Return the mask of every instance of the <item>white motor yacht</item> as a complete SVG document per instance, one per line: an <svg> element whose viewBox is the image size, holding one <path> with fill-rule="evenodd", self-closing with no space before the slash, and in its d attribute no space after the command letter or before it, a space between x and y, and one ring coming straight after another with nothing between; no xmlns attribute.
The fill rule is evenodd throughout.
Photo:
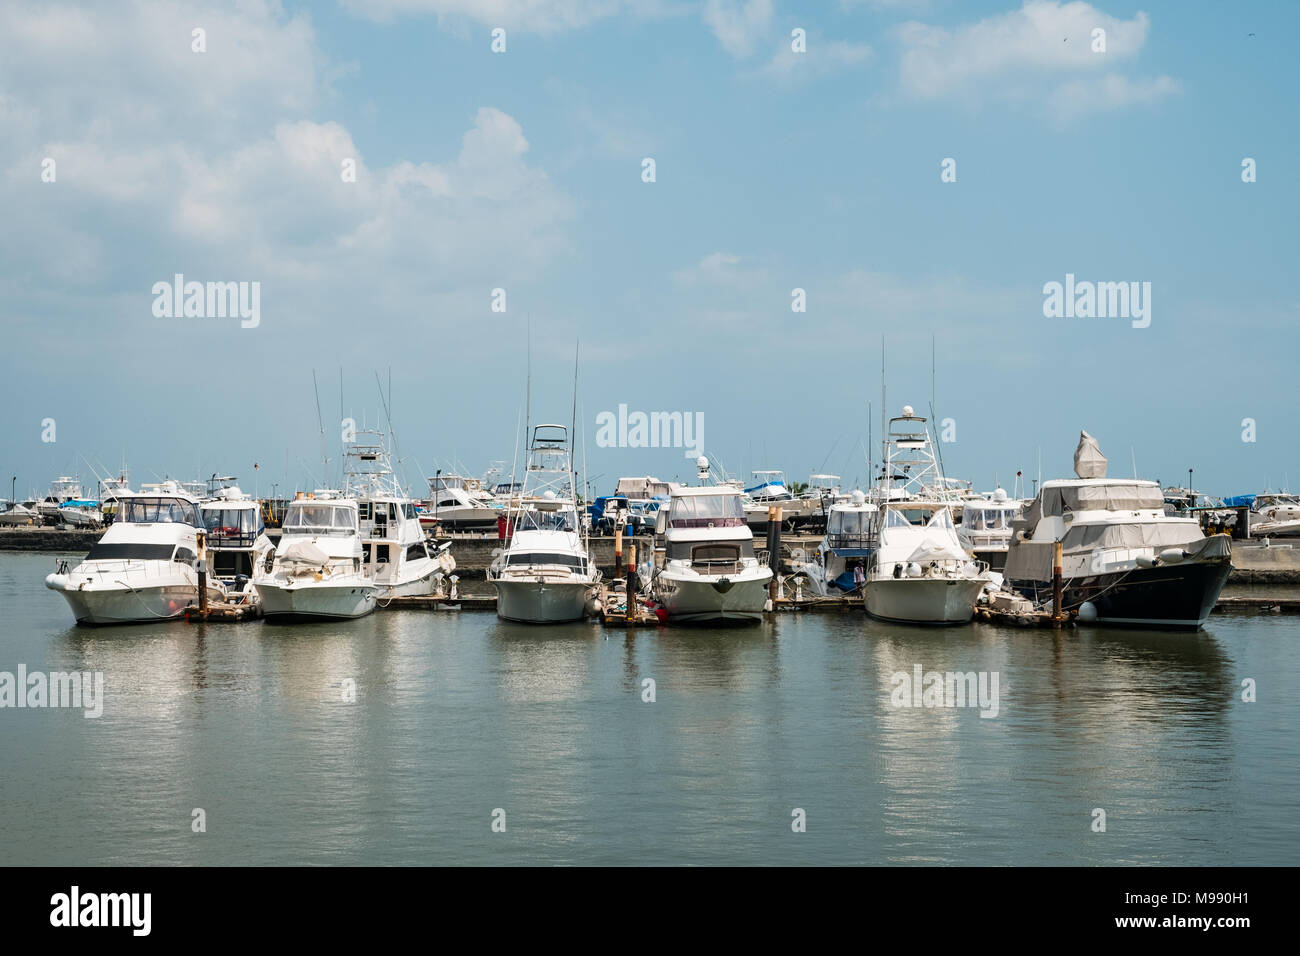
<svg viewBox="0 0 1300 956"><path fill-rule="evenodd" d="M651 590L670 623L750 623L760 621L767 601L767 590L773 574L770 568L759 563L754 553L753 534L746 522L741 490L730 484L709 484L709 461L703 457L698 459L700 486L673 486L669 502L658 512L656 533L663 535L664 561L652 576Z"/></svg>
<svg viewBox="0 0 1300 956"><path fill-rule="evenodd" d="M205 548L210 575L222 583L226 590L228 600L238 603L258 604L256 589L251 585L255 570L264 563L267 556L275 547L265 530L259 502L241 491L233 476L214 477L209 482L209 497L199 505L206 532Z"/></svg>
<svg viewBox="0 0 1300 956"><path fill-rule="evenodd" d="M82 499L82 487L79 478L67 476L60 476L52 481L50 489L42 500L37 504L37 508L45 524L56 525L63 523L62 507L64 503Z"/></svg>
<svg viewBox="0 0 1300 956"><path fill-rule="evenodd" d="M203 527L197 500L174 482L163 482L156 493L120 496L116 520L80 563L70 569L62 561L59 569L44 580L47 587L64 595L78 624L94 625L150 622L177 618L198 599L197 534ZM216 601L225 595L220 583L209 580L208 597Z"/></svg>
<svg viewBox="0 0 1300 956"><path fill-rule="evenodd" d="M855 569L861 564L864 574L877 546L879 508L860 491L853 491L847 501L831 504L827 513L825 533L812 560L801 560L802 554L794 554L795 574L800 576L815 596L826 596L833 592L852 594L860 590L855 578Z"/></svg>
<svg viewBox="0 0 1300 956"><path fill-rule="evenodd" d="M1013 532L1012 524L1020 512L1023 502L1009 498L1004 489L998 488L986 497L963 500L958 534L965 549L973 554L976 559L985 562L991 570L1000 572L1005 566L1008 549Z"/></svg>
<svg viewBox="0 0 1300 956"><path fill-rule="evenodd" d="M1044 608L1052 601L1054 549L1059 542L1062 554L1063 611L1076 612L1080 622L1198 629L1205 623L1231 570L1231 545L1227 534L1205 535L1195 517L1166 514L1164 494L1156 481L1106 478L1107 462L1093 438L1083 431L1075 455L1075 479L1047 480L1016 522L1005 570L1006 585Z"/></svg>
<svg viewBox="0 0 1300 956"><path fill-rule="evenodd" d="M323 619L356 618L370 613L376 605L376 585L363 562L357 500L339 497L336 492L325 490L289 502L278 545L256 569L253 581L265 616L270 619Z"/></svg>
<svg viewBox="0 0 1300 956"><path fill-rule="evenodd" d="M904 406L901 416L890 419L885 436L882 476L876 491L881 513L878 547L867 573L864 598L867 613L879 619L902 623L929 624L954 624L969 621L983 589L991 582L986 567L972 559L962 544L952 520L951 503L942 492L920 490L947 487L934 453L926 418L915 415L911 406ZM911 520L919 510L929 517L922 524Z"/></svg>
<svg viewBox="0 0 1300 956"><path fill-rule="evenodd" d="M440 473L427 479L429 484L429 498L420 504L418 510L420 524L426 528L440 527L448 531L461 532L491 532L497 530L498 520L505 512L505 506L493 499L490 493L482 489L477 480L459 475Z"/></svg>
<svg viewBox="0 0 1300 956"><path fill-rule="evenodd" d="M99 501L82 499L72 499L62 503L57 510L58 514L56 522L73 528L84 529L100 528L104 523L104 515Z"/></svg>
<svg viewBox="0 0 1300 956"><path fill-rule="evenodd" d="M1252 537L1289 537L1300 536L1300 497L1286 493L1267 493L1256 496L1250 519L1250 531Z"/></svg>
<svg viewBox="0 0 1300 956"><path fill-rule="evenodd" d="M396 596L425 596L438 592L456 567L450 551L451 542L432 547L427 543L415 502L404 491L394 475L384 435L375 429L360 429L345 450L345 496L357 501L363 561L381 600Z"/></svg>
<svg viewBox="0 0 1300 956"><path fill-rule="evenodd" d="M41 517L34 501L24 503L14 502L5 502L4 510L0 512L0 526L7 526L12 527L37 525L41 524Z"/></svg>
<svg viewBox="0 0 1300 956"><path fill-rule="evenodd" d="M594 608L600 573L589 555L587 542L580 531L574 496L568 430L562 425L544 424L534 427L525 480L509 512L510 541L489 567L488 577L497 591L497 615L505 620L539 624L581 620Z"/></svg>

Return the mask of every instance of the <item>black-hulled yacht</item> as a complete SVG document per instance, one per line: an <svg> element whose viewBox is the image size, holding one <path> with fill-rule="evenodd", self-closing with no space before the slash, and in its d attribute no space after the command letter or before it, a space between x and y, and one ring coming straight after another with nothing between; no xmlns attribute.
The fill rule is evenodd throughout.
<svg viewBox="0 0 1300 956"><path fill-rule="evenodd" d="M1117 625L1198 628L1204 625L1232 568L1229 536L1221 534L1206 537L1195 518L1166 515L1161 487L1154 481L1106 478L1106 461L1093 438L1083 431L1074 457L1077 478L1045 481L1033 501L1016 521L1005 568L1005 584L1042 605L1051 600L1054 544L1061 541L1064 609L1077 612L1079 622Z"/></svg>

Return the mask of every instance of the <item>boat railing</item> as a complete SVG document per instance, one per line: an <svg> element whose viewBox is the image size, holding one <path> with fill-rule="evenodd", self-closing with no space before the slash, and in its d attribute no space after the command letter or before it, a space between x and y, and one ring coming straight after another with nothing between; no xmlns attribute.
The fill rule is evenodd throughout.
<svg viewBox="0 0 1300 956"><path fill-rule="evenodd" d="M837 533L827 535L827 547L833 550L850 549L870 549L876 547L878 540L876 534L866 533Z"/></svg>
<svg viewBox="0 0 1300 956"><path fill-rule="evenodd" d="M690 566L695 572L710 574L729 574L740 573L745 567L743 560L731 560L721 559L717 560L703 559L691 560Z"/></svg>
<svg viewBox="0 0 1300 956"><path fill-rule="evenodd" d="M259 532L253 531L230 534L224 534L212 529L208 534L207 547L214 550L252 548L255 544Z"/></svg>
<svg viewBox="0 0 1300 956"><path fill-rule="evenodd" d="M137 578L153 579L170 577L173 565L189 563L163 559L150 560L135 558L102 558L88 566L83 563L78 574L87 578L96 578L126 584L120 580L123 575L129 574Z"/></svg>

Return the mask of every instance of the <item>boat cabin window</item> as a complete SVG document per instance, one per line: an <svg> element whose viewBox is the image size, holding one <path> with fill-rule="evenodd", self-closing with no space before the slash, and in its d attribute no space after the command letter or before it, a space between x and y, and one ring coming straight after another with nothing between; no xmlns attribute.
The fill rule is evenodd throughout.
<svg viewBox="0 0 1300 956"><path fill-rule="evenodd" d="M417 560L428 556L424 542L419 542L408 547L406 554L406 561L412 561Z"/></svg>
<svg viewBox="0 0 1300 956"><path fill-rule="evenodd" d="M507 556L506 565L511 566L561 566L586 574L588 561L586 557L562 553L530 552L532 553L512 553Z"/></svg>
<svg viewBox="0 0 1300 956"><path fill-rule="evenodd" d="M418 515L416 505L412 502L403 502L401 506L403 516L408 519L413 520L418 520Z"/></svg>
<svg viewBox="0 0 1300 956"><path fill-rule="evenodd" d="M289 507L283 526L286 533L348 535L355 533L355 520L356 512L345 506L314 502L292 502Z"/></svg>
<svg viewBox="0 0 1300 956"><path fill-rule="evenodd" d="M90 561L125 560L143 560L168 561L172 559L176 550L172 544L112 543L99 542L92 546L85 560Z"/></svg>
<svg viewBox="0 0 1300 956"><path fill-rule="evenodd" d="M159 497L134 497L120 499L116 519L119 523L172 523L185 524L195 527L203 527L196 503L179 498Z"/></svg>
<svg viewBox="0 0 1300 956"><path fill-rule="evenodd" d="M372 516L372 512L371 503L367 501L363 501L358 503L358 512L359 520L370 520Z"/></svg>
<svg viewBox="0 0 1300 956"><path fill-rule="evenodd" d="M733 563L741 559L754 557L753 541L743 541L719 543L711 542L671 542L667 544L666 556L668 560L689 560L693 563L720 561L727 563Z"/></svg>
<svg viewBox="0 0 1300 956"><path fill-rule="evenodd" d="M195 558L195 553L188 548L181 546L176 548L175 552L172 559L175 563L190 564Z"/></svg>

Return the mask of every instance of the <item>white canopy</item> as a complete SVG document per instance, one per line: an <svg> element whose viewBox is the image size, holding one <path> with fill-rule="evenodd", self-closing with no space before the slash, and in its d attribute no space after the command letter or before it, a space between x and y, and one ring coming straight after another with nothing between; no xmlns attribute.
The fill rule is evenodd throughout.
<svg viewBox="0 0 1300 956"><path fill-rule="evenodd" d="M882 564L898 562L927 564L932 561L967 561L968 557L957 535L948 509L937 509L925 526L910 525L901 520L899 512L891 509L886 525L881 534L880 549L880 560Z"/></svg>

